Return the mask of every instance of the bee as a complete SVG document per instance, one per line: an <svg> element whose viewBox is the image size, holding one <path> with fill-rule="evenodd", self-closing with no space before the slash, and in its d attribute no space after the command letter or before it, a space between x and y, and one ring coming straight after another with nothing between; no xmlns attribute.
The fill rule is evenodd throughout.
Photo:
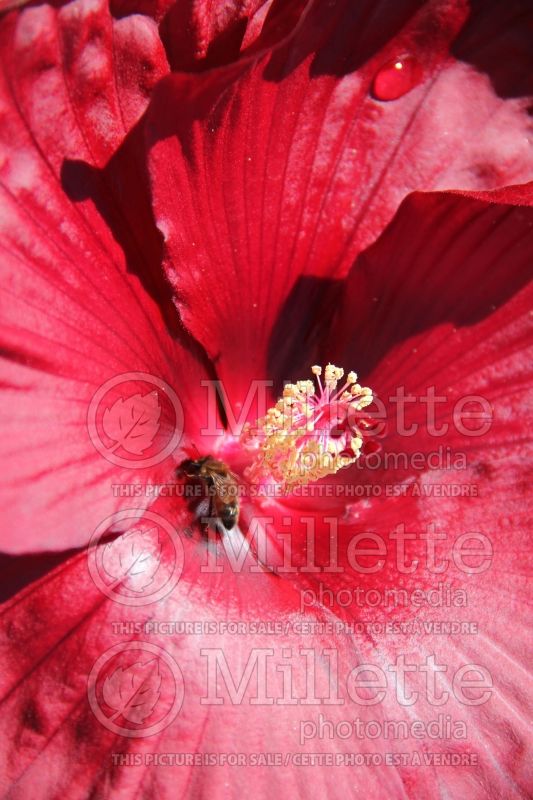
<svg viewBox="0 0 533 800"><path fill-rule="evenodd" d="M227 531L232 530L237 523L239 516L238 487L238 477L232 473L224 462L215 459L209 455L196 460L188 459L182 462L178 470L179 474L202 481L208 489L209 497L209 517L218 519Z"/></svg>

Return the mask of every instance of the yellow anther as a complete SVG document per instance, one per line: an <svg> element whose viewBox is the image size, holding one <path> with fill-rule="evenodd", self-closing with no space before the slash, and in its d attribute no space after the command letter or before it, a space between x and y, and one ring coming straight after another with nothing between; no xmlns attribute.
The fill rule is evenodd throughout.
<svg viewBox="0 0 533 800"><path fill-rule="evenodd" d="M248 472L249 478L254 482L268 477L289 488L318 480L353 463L359 458L363 444L363 438L354 413L370 404L373 400L371 389L358 385L356 372L349 372L345 384L338 388L338 383L344 375L344 370L330 363L324 368L325 384L321 384L322 367L314 365L310 371L317 377L318 391L311 380L304 380L286 384L283 390L283 397L254 425L255 435L249 425L244 426L242 442L255 450L255 460Z"/></svg>

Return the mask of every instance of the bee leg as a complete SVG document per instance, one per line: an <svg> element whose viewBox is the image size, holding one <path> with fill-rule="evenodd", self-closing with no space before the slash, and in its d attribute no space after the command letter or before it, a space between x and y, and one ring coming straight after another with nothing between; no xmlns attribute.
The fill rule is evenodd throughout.
<svg viewBox="0 0 533 800"><path fill-rule="evenodd" d="M211 520L213 519L214 513L214 501L212 496L209 497L208 513L207 517L201 517L201 524L202 532L207 536L209 529Z"/></svg>

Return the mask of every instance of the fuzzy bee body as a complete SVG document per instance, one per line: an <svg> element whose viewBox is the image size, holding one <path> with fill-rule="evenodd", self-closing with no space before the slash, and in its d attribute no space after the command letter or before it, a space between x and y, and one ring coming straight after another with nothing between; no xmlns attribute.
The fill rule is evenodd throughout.
<svg viewBox="0 0 533 800"><path fill-rule="evenodd" d="M182 462L179 468L179 472L186 477L202 481L208 489L210 501L209 510L209 517L219 520L225 529L229 531L238 523L239 514L238 487L237 476L231 472L225 463L210 456L206 456L196 460L188 459Z"/></svg>

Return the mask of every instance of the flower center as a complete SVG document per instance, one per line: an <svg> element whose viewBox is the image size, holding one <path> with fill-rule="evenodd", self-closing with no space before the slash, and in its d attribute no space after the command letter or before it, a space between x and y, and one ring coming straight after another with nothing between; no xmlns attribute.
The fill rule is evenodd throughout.
<svg viewBox="0 0 533 800"><path fill-rule="evenodd" d="M356 372L349 372L343 386L337 387L344 375L344 370L329 363L324 370L324 381L322 381L322 367L312 366L317 385L311 380L302 381L284 386L283 396L252 427L248 422L244 427L240 440L246 448L255 451L255 459L245 476L253 483L270 478L289 488L315 481L352 464L359 458L363 444L363 431L366 425L358 413L373 401L372 390L358 385Z"/></svg>

